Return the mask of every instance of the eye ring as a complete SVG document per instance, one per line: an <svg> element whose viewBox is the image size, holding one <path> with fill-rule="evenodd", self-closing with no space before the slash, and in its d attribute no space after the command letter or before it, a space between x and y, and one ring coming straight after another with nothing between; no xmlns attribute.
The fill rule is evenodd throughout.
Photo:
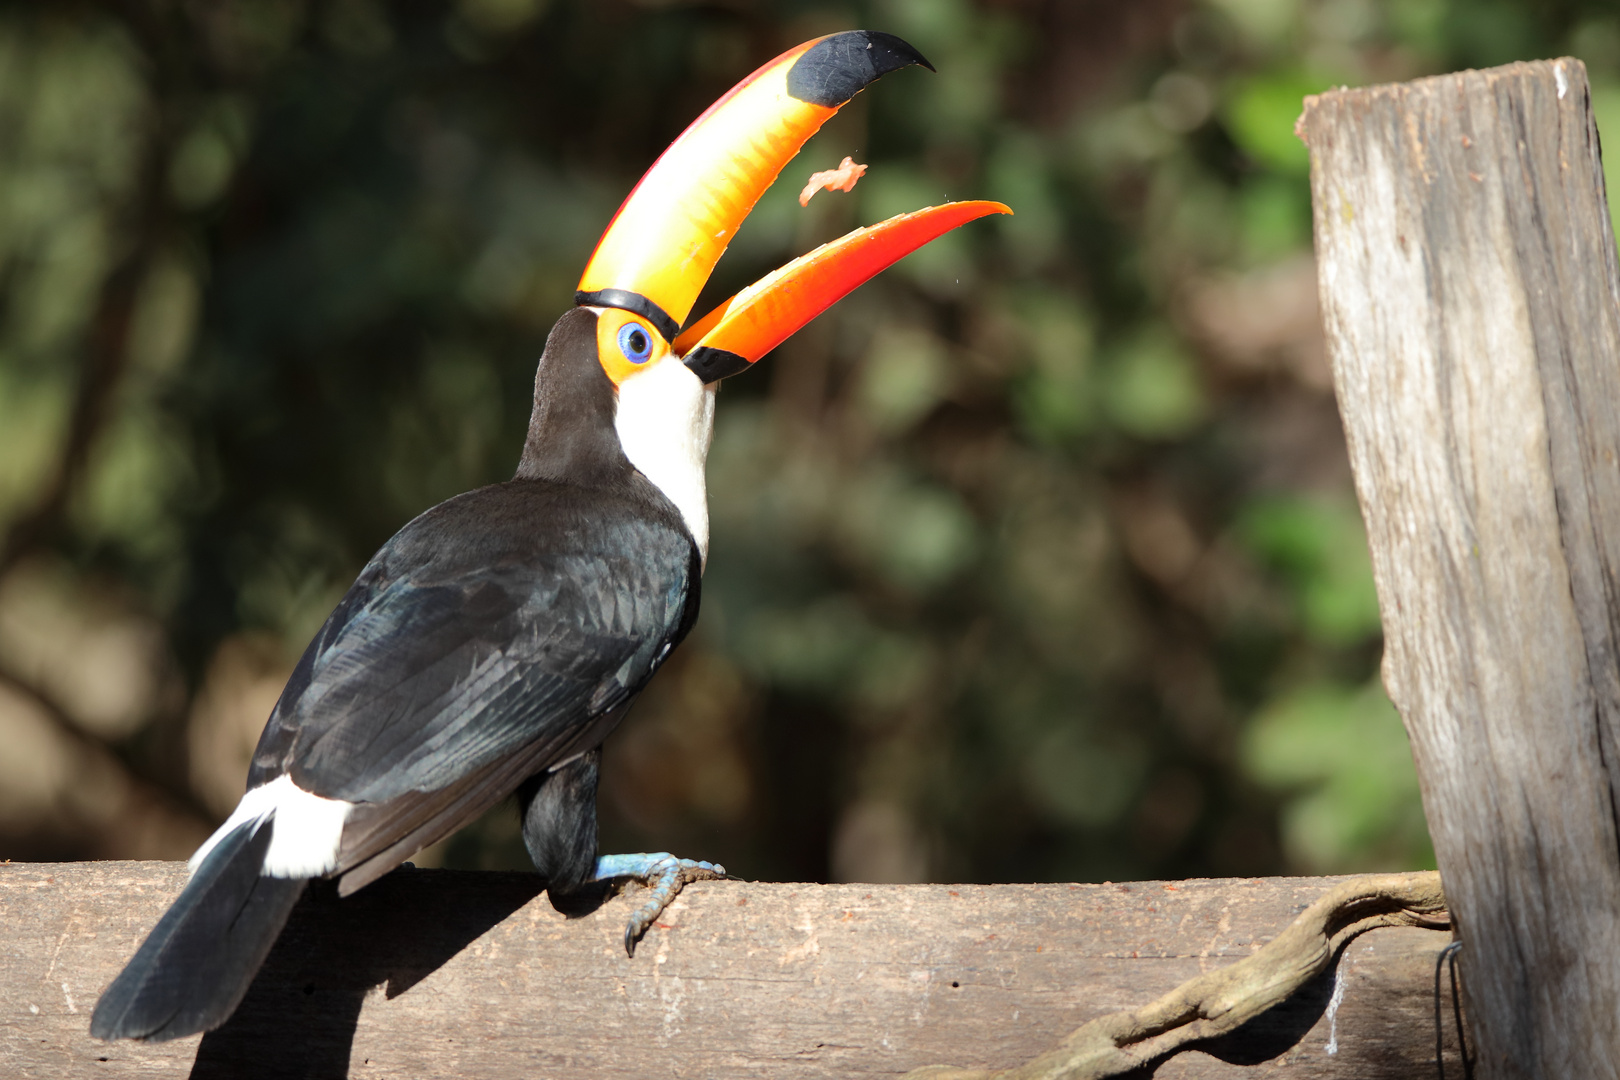
<svg viewBox="0 0 1620 1080"><path fill-rule="evenodd" d="M628 322L618 332L618 346L626 359L635 364L647 363L652 354L653 344L649 332L637 322Z"/></svg>

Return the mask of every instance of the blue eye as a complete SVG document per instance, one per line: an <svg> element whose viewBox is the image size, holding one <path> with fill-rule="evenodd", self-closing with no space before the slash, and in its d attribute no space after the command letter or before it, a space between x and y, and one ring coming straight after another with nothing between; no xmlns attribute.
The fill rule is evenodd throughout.
<svg viewBox="0 0 1620 1080"><path fill-rule="evenodd" d="M633 363L639 364L644 363L651 357L652 343L649 333L637 323L627 323L618 333L618 344L624 356Z"/></svg>

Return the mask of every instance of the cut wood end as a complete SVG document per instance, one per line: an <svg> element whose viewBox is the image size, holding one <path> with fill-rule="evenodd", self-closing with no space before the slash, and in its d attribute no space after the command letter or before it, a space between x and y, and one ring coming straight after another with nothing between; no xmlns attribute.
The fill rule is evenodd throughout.
<svg viewBox="0 0 1620 1080"><path fill-rule="evenodd" d="M1353 89L1341 84L1317 94L1306 95L1302 102L1302 112L1296 119L1293 130L1296 137L1310 147L1310 125L1313 114L1319 107L1345 95L1362 92L1364 88Z"/></svg>
<svg viewBox="0 0 1620 1080"><path fill-rule="evenodd" d="M1304 98L1302 112L1295 122L1294 134L1309 146L1314 114L1324 107L1346 103L1352 107L1383 98L1402 98L1429 93L1448 84L1455 85L1474 78L1483 78L1487 84L1495 84L1504 80L1534 78L1549 78L1554 82L1559 100L1567 99L1570 90L1579 90L1578 97L1588 95L1588 76L1584 61L1568 56L1544 60L1520 61L1486 69L1470 69L1398 83L1388 83L1354 88L1342 85Z"/></svg>

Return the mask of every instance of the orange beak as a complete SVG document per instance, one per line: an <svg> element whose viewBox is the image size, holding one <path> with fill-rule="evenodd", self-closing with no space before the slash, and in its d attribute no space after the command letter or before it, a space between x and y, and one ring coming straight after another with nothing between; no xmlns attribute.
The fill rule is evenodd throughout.
<svg viewBox="0 0 1620 1080"><path fill-rule="evenodd" d="M726 246L757 201L804 144L845 102L885 73L914 63L932 68L916 50L899 38L877 32L849 31L811 41L786 52L747 77L695 120L652 166L622 204L587 265L575 295L577 304L624 309L644 318L706 383L741 371L862 282L947 230L986 214L1012 212L999 203L957 203L918 211L854 232L791 263L739 293L683 334L679 332Z"/></svg>
<svg viewBox="0 0 1620 1080"><path fill-rule="evenodd" d="M846 294L904 256L959 225L990 214L1013 212L999 201L956 202L902 214L866 228L857 229L793 261L731 297L682 333L674 343L674 350L705 383L715 381L743 371Z"/></svg>

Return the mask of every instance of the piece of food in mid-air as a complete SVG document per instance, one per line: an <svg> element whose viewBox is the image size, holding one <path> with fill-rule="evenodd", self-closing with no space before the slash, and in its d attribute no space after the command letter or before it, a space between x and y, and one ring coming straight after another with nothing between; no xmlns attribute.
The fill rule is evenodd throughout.
<svg viewBox="0 0 1620 1080"><path fill-rule="evenodd" d="M813 196L820 190L837 190L847 192L852 191L860 177L867 171L868 165L854 163L851 157L845 156L836 169L813 172L798 198L801 207L806 207Z"/></svg>
<svg viewBox="0 0 1620 1080"><path fill-rule="evenodd" d="M515 792L527 850L553 893L566 894L588 882L633 877L653 887L625 930L627 951L687 881L723 874L721 867L660 853L598 857L595 800L600 745L695 621L709 540L705 477L716 381L741 371L865 279L952 227L1007 208L995 202L957 203L901 215L809 252L732 298L681 334L698 294L743 218L804 142L849 99L884 73L926 60L898 37L854 30L805 43L760 68L707 110L658 159L621 206L586 266L573 308L554 325L538 364L529 432L513 480L454 497L408 522L371 560L308 647L267 721L239 807L191 859L193 876L95 1007L90 1032L100 1038L170 1039L218 1027L235 1010L310 879L335 878L339 895L349 895Z"/></svg>

